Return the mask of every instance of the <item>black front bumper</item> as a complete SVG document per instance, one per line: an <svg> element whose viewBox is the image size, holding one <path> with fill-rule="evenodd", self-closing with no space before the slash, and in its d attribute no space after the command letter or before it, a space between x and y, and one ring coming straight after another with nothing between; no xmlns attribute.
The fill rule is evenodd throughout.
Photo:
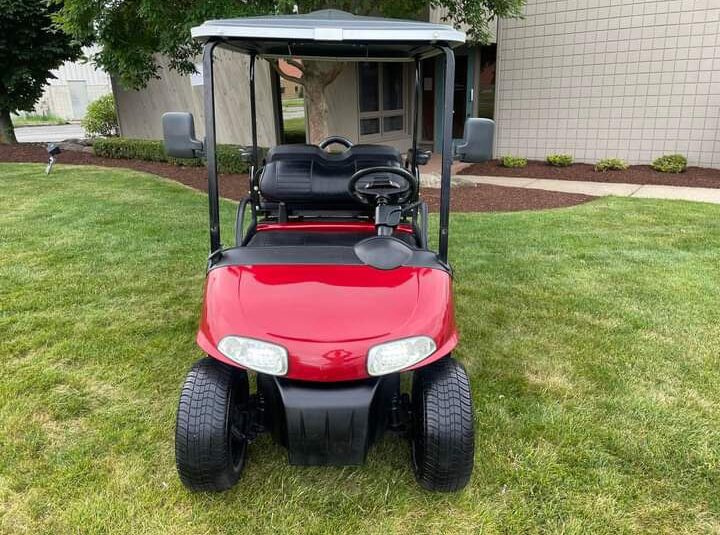
<svg viewBox="0 0 720 535"><path fill-rule="evenodd" d="M399 395L399 374L346 383L315 383L296 381L267 376L258 376L258 390L262 395L265 426L271 430L275 440L287 447L289 462L295 465L358 465L364 463L368 451L373 442L379 438L387 427L391 411Z"/></svg>

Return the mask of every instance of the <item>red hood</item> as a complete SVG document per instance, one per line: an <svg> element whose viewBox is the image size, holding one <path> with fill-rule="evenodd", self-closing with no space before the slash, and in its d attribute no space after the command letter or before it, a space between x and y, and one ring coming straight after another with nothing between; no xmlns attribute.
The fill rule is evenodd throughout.
<svg viewBox="0 0 720 535"><path fill-rule="evenodd" d="M216 345L225 335L239 335L276 343L285 347L289 354L289 378L316 381L337 381L367 378L365 361L368 349L381 342L419 335L432 336L439 350L420 364L425 364L448 353L454 347L457 338L452 309L450 276L444 271L428 268L405 267L384 271L367 266L317 265L262 265L258 266L231 266L214 269L208 275L202 320L197 339L201 348L215 357L228 362L216 349Z"/></svg>

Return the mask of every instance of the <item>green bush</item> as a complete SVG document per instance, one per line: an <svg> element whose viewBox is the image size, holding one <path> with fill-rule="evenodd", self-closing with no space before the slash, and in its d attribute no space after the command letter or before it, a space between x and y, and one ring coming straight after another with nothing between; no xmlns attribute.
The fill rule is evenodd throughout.
<svg viewBox="0 0 720 535"><path fill-rule="evenodd" d="M665 173L681 173L685 171L687 167L687 161L686 157L680 154L673 154L671 155L665 155L656 159L652 164L652 168L657 171Z"/></svg>
<svg viewBox="0 0 720 535"><path fill-rule="evenodd" d="M118 125L113 95L109 94L103 96L92 102L88 105L85 116L81 122L84 129L91 137L100 136L111 136L116 134Z"/></svg>
<svg viewBox="0 0 720 535"><path fill-rule="evenodd" d="M566 167L572 165L573 161L572 155L568 154L558 154L554 153L547 156L547 163L553 166L560 167Z"/></svg>
<svg viewBox="0 0 720 535"><path fill-rule="evenodd" d="M629 166L624 160L616 158L608 158L604 159L600 159L595 166L595 171L604 172L611 170L626 170Z"/></svg>
<svg viewBox="0 0 720 535"><path fill-rule="evenodd" d="M527 166L527 159L523 157L510 155L505 155L507 156L502 157L501 161L503 167L512 168L523 168Z"/></svg>
<svg viewBox="0 0 720 535"><path fill-rule="evenodd" d="M97 156L116 159L132 159L149 161L166 162L176 165L185 166L205 166L204 159L200 158L179 159L170 157L165 153L163 141L125 138L118 137L98 139L94 142L93 147L94 152ZM217 145L218 170L222 173L243 173L248 171L248 165L243 159L240 146L232 145Z"/></svg>

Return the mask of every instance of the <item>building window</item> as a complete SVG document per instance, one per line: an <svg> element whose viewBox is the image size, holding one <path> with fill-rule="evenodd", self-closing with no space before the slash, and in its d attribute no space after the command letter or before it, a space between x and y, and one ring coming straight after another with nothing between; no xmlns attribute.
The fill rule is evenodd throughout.
<svg viewBox="0 0 720 535"><path fill-rule="evenodd" d="M404 69L402 64L394 63L387 63L366 62L358 64L359 90L360 136L380 136L405 131Z"/></svg>

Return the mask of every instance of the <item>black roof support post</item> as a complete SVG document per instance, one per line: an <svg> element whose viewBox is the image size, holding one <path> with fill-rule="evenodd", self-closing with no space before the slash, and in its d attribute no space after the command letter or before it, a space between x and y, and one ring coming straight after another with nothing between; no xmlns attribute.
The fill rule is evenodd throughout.
<svg viewBox="0 0 720 535"><path fill-rule="evenodd" d="M284 134L284 121L282 111L282 99L280 77L275 69L270 69L270 78L272 93L272 101L274 113L274 121L276 140L277 145L285 143Z"/></svg>
<svg viewBox="0 0 720 535"><path fill-rule="evenodd" d="M419 132L419 121L422 87L422 64L420 58L415 58L415 84L414 103L413 126L412 131L413 135L412 144L412 153L411 170L414 175L419 176L418 171L417 156Z"/></svg>
<svg viewBox="0 0 720 535"><path fill-rule="evenodd" d="M213 54L218 42L209 40L204 46L203 55L203 88L205 123L205 151L208 173L208 187L210 234L210 251L211 259L221 249L219 211L218 175L217 170L215 112L214 85L213 62Z"/></svg>
<svg viewBox="0 0 720 535"><path fill-rule="evenodd" d="M451 194L451 168L453 160L452 147L452 137L454 94L455 59L453 50L447 46L440 47L444 54L445 60L444 103L442 127L442 158L439 239L439 254L441 261L448 263L450 200Z"/></svg>
<svg viewBox="0 0 720 535"><path fill-rule="evenodd" d="M252 164L250 181L251 183L251 197L256 210L259 210L259 193L258 174L259 164L257 138L257 122L256 101L255 82L256 60L256 53L250 54L249 67L250 108L251 136L252 134Z"/></svg>

